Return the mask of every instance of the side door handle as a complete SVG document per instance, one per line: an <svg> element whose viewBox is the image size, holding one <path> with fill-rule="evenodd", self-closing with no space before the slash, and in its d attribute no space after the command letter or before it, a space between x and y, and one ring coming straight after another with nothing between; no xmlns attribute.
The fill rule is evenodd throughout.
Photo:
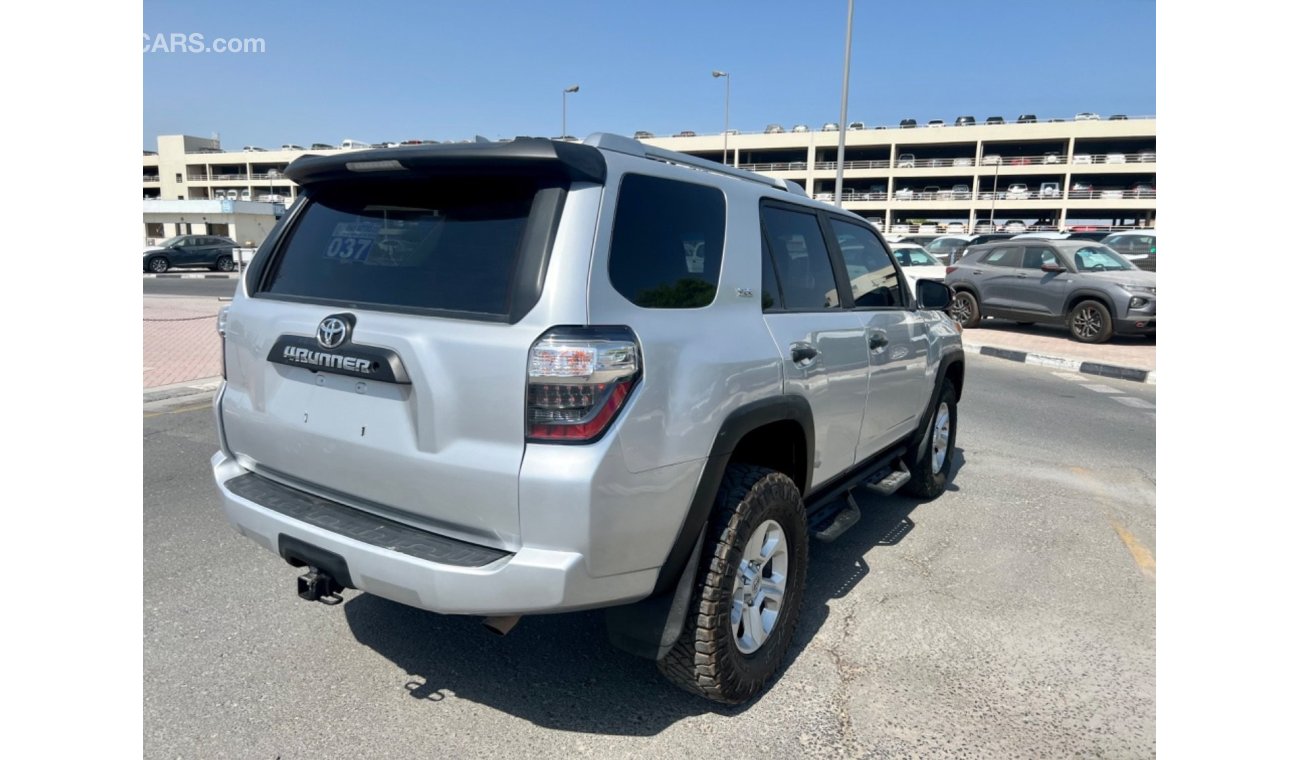
<svg viewBox="0 0 1300 760"><path fill-rule="evenodd" d="M1027 274L1023 272L1021 272L1016 275L1020 279L1025 279L1027 278Z"/></svg>
<svg viewBox="0 0 1300 760"><path fill-rule="evenodd" d="M795 365L801 367L806 367L811 365L815 360L819 353L818 349L810 343L801 341L790 344L791 354L791 358Z"/></svg>
<svg viewBox="0 0 1300 760"><path fill-rule="evenodd" d="M972 273L976 275L982 275L983 271L978 269L974 269Z"/></svg>
<svg viewBox="0 0 1300 760"><path fill-rule="evenodd" d="M887 336L882 332L872 332L868 338L868 346L871 351L877 352L883 349L889 343Z"/></svg>

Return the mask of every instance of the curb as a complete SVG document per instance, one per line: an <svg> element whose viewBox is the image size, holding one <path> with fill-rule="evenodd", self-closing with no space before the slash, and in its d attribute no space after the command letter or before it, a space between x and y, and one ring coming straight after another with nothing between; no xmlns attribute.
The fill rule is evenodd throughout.
<svg viewBox="0 0 1300 760"><path fill-rule="evenodd" d="M238 279L240 274L200 274L196 273L184 274L159 274L145 273L142 277L149 278L174 279Z"/></svg>
<svg viewBox="0 0 1300 760"><path fill-rule="evenodd" d="M1071 371L1155 385L1156 381L1156 371L1061 357L970 343L965 343L963 348L976 350L979 354L1023 363L1049 367L1060 370Z"/></svg>
<svg viewBox="0 0 1300 760"><path fill-rule="evenodd" d="M143 401L145 405L155 404L160 402L200 395L209 395L216 391L222 380L220 376L197 379L181 383L144 390Z"/></svg>

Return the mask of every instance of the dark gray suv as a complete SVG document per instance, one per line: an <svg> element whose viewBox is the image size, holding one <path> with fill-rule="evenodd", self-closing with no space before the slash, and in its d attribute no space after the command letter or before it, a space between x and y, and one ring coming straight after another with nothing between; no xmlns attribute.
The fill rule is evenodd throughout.
<svg viewBox="0 0 1300 760"><path fill-rule="evenodd" d="M216 271L233 272L236 268L234 252L237 245L234 240L226 237L206 235L179 235L163 241L157 246L146 248L143 254L143 265L146 272L163 273L174 267L206 267Z"/></svg>
<svg viewBox="0 0 1300 760"><path fill-rule="evenodd" d="M1043 322L1066 324L1073 338L1088 343L1106 343L1114 334L1153 335L1156 329L1156 274L1140 270L1106 245L1084 240L1059 240L1013 239L969 247L963 259L947 269L946 283L956 292L950 314L966 328L978 327L984 317L1006 318L1024 324Z"/></svg>

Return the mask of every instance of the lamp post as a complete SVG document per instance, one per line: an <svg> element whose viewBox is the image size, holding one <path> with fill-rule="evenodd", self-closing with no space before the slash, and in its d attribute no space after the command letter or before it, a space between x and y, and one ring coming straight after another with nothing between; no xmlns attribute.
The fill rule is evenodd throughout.
<svg viewBox="0 0 1300 760"><path fill-rule="evenodd" d="M1001 156L995 165L995 172L991 200L991 204L989 222L992 232L997 232L994 216L994 212L996 207L997 191L996 187L997 183L998 174L1000 170Z"/></svg>
<svg viewBox="0 0 1300 760"><path fill-rule="evenodd" d="M728 165L728 146L729 124L729 95L730 77L729 73L716 70L712 70L712 76L715 78L726 78L724 109L723 154L723 164Z"/></svg>
<svg viewBox="0 0 1300 760"><path fill-rule="evenodd" d="M847 101L849 85L851 43L852 39L853 0L848 1L848 16L846 30L846 38L839 132L835 189L835 204L838 208L843 206L842 198L847 112Z"/></svg>
<svg viewBox="0 0 1300 760"><path fill-rule="evenodd" d="M572 93L576 93L580 90L578 85L573 85L564 89L562 93L562 122L561 139L567 139L567 94Z"/></svg>

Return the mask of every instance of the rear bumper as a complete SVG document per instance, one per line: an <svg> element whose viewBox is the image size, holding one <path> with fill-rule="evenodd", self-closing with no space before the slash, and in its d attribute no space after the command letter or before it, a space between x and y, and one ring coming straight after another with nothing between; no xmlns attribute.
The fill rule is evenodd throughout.
<svg viewBox="0 0 1300 760"><path fill-rule="evenodd" d="M262 479L257 488L249 488L249 471L219 451L211 461L225 514L239 532L278 555L282 534L344 558L353 587L400 603L444 614L504 615L558 612L614 605L639 600L655 585L658 567L596 578L588 574L588 560L582 553L526 546L513 553L474 545L430 533L424 533L380 519L370 526L349 524L348 514L355 510Z"/></svg>

